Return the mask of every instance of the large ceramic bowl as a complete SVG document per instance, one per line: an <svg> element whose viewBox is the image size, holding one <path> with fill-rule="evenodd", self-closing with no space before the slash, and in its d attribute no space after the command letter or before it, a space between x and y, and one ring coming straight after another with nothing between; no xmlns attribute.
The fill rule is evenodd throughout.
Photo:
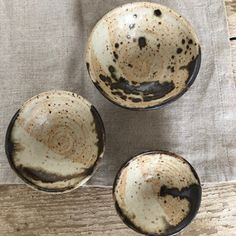
<svg viewBox="0 0 236 236"><path fill-rule="evenodd" d="M92 175L99 160L102 156L104 151L104 137L105 133L102 121L97 111L88 101L74 93L63 91L48 91L35 96L26 102L15 115L11 121L7 131L5 146L8 159L11 166L20 177L29 185L38 190L57 193L66 192L75 189L87 181Z"/></svg>
<svg viewBox="0 0 236 236"><path fill-rule="evenodd" d="M201 187L199 179L193 167L183 158L172 153L163 151L153 151L151 152L143 153L133 158L122 166L116 177L113 187L113 194L116 208L121 218L129 227L142 234L154 236L167 236L174 235L179 232L191 222L195 216L199 208L201 200Z"/></svg>
<svg viewBox="0 0 236 236"><path fill-rule="evenodd" d="M116 104L126 108L135 109L149 109L159 107L178 98L190 87L197 75L199 70L201 58L201 53L198 39L190 24L180 15L174 11L164 6L154 3L140 2L127 4L117 8L107 13L95 26L88 40L86 61L89 74L92 80L95 85L105 97Z"/></svg>

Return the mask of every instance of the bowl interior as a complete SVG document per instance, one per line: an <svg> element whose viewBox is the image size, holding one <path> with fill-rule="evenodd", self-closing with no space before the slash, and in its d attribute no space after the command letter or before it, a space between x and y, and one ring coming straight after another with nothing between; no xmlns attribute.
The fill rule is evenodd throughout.
<svg viewBox="0 0 236 236"><path fill-rule="evenodd" d="M87 54L87 66L92 80L101 92L110 100L119 105L130 108L145 108L159 106L174 98L185 91L190 84L190 80L196 77L200 63L200 48L198 39L191 26L184 18L172 10L159 4L153 3L142 2L140 3L133 3L124 5L113 10L107 14L97 23L92 32L88 41Z"/></svg>
<svg viewBox="0 0 236 236"><path fill-rule="evenodd" d="M136 231L148 235L164 235L162 236L173 235L180 231L190 223L195 216L199 208L201 200L201 188L199 179L196 173L190 164L184 159L172 153L160 151L155 151L138 155L125 164L118 173L113 188L113 194L117 210L124 223Z"/></svg>
<svg viewBox="0 0 236 236"><path fill-rule="evenodd" d="M62 91L51 91L37 95L26 102L13 118L8 129L6 139L6 152L10 163L13 168L22 179L32 186L40 190L51 192L63 192L68 191L77 187L88 180L91 176L98 160L102 157L104 146L104 130L102 122L95 108L83 98L73 93Z"/></svg>

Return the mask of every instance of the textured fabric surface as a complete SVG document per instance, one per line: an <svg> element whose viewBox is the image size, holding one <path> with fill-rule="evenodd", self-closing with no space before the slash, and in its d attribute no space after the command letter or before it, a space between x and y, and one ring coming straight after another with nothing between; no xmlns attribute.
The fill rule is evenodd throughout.
<svg viewBox="0 0 236 236"><path fill-rule="evenodd" d="M76 92L83 96L96 106L104 122L106 130L106 152L98 170L89 183L95 185L111 185L115 175L121 164L131 157L143 151L159 149L172 151L186 158L196 169L202 181L228 181L236 178L236 92L232 75L231 60L225 9L223 1L207 0L164 0L156 1L174 9L189 20L199 36L202 47L202 63L200 72L195 82L189 91L175 102L159 110L147 111L129 111L114 105L105 99L96 89L89 78L84 61L86 41L95 23L107 12L113 8L127 2L123 0L17 0L0 0L0 79L1 83L0 90L0 183L21 183L19 179L10 168L4 152L4 137L10 119L23 102L32 96L51 89L62 89Z"/></svg>

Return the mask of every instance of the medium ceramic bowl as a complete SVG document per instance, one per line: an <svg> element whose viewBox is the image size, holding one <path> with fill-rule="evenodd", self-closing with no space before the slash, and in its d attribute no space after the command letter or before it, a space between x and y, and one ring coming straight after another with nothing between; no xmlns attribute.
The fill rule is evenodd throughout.
<svg viewBox="0 0 236 236"><path fill-rule="evenodd" d="M5 146L8 159L11 166L21 179L34 188L38 190L55 193L58 193L70 191L78 187L84 183L90 178L94 171L99 159L103 156L105 132L102 121L97 111L88 101L74 93L63 91L48 91L33 97L23 104L21 108L12 119L7 131Z"/></svg>
<svg viewBox="0 0 236 236"><path fill-rule="evenodd" d="M172 153L163 151L153 151L151 152L143 153L133 158L122 166L116 177L113 187L113 195L117 211L124 223L136 231L145 235L160 236L167 236L174 235L179 232L191 222L195 216L199 208L201 200L201 187L199 179L193 167L184 159Z"/></svg>
<svg viewBox="0 0 236 236"><path fill-rule="evenodd" d="M183 17L167 7L155 3L145 2L127 4L117 8L107 13L95 26L88 40L86 57L87 67L89 73L92 80L95 85L105 97L116 104L126 108L135 109L147 109L156 108L176 99L186 92L198 74L201 58L201 54L199 42L197 37L191 26Z"/></svg>

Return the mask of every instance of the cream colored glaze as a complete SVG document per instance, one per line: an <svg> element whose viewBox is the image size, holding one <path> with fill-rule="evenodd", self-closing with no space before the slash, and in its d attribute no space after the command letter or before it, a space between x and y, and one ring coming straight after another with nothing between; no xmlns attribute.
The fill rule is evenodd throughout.
<svg viewBox="0 0 236 236"><path fill-rule="evenodd" d="M155 3L140 2L138 3L132 3L124 5L113 10L108 13L97 23L92 32L88 41L86 62L89 63L89 71L92 81L99 86L107 98L122 106L132 108L144 108L159 105L182 92L186 87L185 83L188 78L188 70L179 68L187 65L191 62L193 57L196 58L199 53L199 42L189 23L182 17L173 11L166 7ZM126 101L119 96L112 94L112 89L105 82L101 80L100 75L109 76L115 82L108 69L112 65L116 70L115 74L117 78L124 77L131 85L133 81L139 83L143 82L158 81L162 83L166 81L170 82L173 81L175 86L173 90L161 98L149 101L143 101L141 93L137 95L133 94L128 94L120 89L116 90L126 96ZM147 45L141 49L138 43L139 37L145 37ZM156 16L153 12L157 9L161 10L161 16ZM141 102L132 102L129 98L141 98ZM183 52L179 54L176 52L178 48L182 48ZM173 65L175 72L171 72L171 68L166 68ZM118 55L118 59L115 58L114 52ZM192 44L187 43L191 38ZM184 38L185 44L181 43ZM118 42L119 48L115 47Z"/></svg>
<svg viewBox="0 0 236 236"><path fill-rule="evenodd" d="M13 162L19 174L23 175L28 181L41 188L53 190L62 189L73 189L79 186L87 180L91 175L91 173L87 174L86 170L93 168L98 158L102 157L103 153L99 154L98 145L99 138L97 132L93 115L91 112L91 105L88 101L74 93L63 91L50 91L39 94L24 103L14 124L11 134L11 139L14 144ZM21 169L23 168L33 169L37 174L37 171L51 175L60 176L59 180L46 182L40 179L33 178Z"/></svg>
<svg viewBox="0 0 236 236"><path fill-rule="evenodd" d="M163 185L169 188L177 188L180 190L194 184L200 185L198 181L194 175L188 163L184 159L171 156L166 154L148 153L144 153L131 160L128 165L123 168L119 174L114 190L114 194L115 200L123 213L135 226L150 234L160 234L165 233L169 226L176 226L187 216L190 210L190 204L188 200L184 198L174 197L170 195L160 196L160 190Z"/></svg>

